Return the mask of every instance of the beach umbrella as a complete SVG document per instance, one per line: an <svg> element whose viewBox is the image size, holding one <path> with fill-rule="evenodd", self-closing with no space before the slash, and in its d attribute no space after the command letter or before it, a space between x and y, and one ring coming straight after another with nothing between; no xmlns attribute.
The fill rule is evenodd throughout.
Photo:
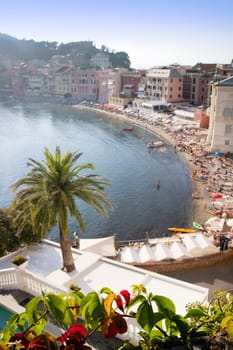
<svg viewBox="0 0 233 350"><path fill-rule="evenodd" d="M115 241L115 236L108 236L110 237L96 238L87 239L89 238L79 239L80 245L79 249L82 251L88 251L92 253L100 255L105 257L116 256Z"/></svg>
<svg viewBox="0 0 233 350"><path fill-rule="evenodd" d="M171 253L169 249L168 244L164 243L159 243L152 247L152 249L154 253L154 259L155 261L159 261L163 260L170 259L172 258Z"/></svg>
<svg viewBox="0 0 233 350"><path fill-rule="evenodd" d="M195 236L195 239L200 248L205 254L209 254L216 253L217 250L218 252L218 249L213 243L210 239L210 238L201 233L200 233Z"/></svg>
<svg viewBox="0 0 233 350"><path fill-rule="evenodd" d="M225 222L225 218L211 217L211 218L207 220L205 224L205 228L208 230L212 230L222 232L224 227Z"/></svg>
<svg viewBox="0 0 233 350"><path fill-rule="evenodd" d="M233 219L231 218L232 219L227 219L226 222L227 226L232 227L233 227Z"/></svg>
<svg viewBox="0 0 233 350"><path fill-rule="evenodd" d="M137 254L138 254L140 262L143 263L150 261L153 261L154 259L154 255L153 251L150 246L146 245L142 245L144 246L139 247Z"/></svg>
<svg viewBox="0 0 233 350"><path fill-rule="evenodd" d="M216 198L223 198L223 195L220 193L213 193L212 192L211 197L215 199Z"/></svg>
<svg viewBox="0 0 233 350"><path fill-rule="evenodd" d="M194 237L186 234L187 235L183 235L183 239L182 237L183 243L189 253L193 256L200 256L200 248L196 241Z"/></svg>
<svg viewBox="0 0 233 350"><path fill-rule="evenodd" d="M188 251L186 247L180 242L176 242L175 240L170 246L170 252L172 257L177 260L180 259L187 257L191 257L192 256Z"/></svg>
<svg viewBox="0 0 233 350"><path fill-rule="evenodd" d="M121 251L121 262L127 263L131 263L140 262L140 260L138 254L138 248L129 246L125 247L123 247Z"/></svg>
<svg viewBox="0 0 233 350"><path fill-rule="evenodd" d="M215 154L215 156L220 157L224 154L220 151L216 151Z"/></svg>

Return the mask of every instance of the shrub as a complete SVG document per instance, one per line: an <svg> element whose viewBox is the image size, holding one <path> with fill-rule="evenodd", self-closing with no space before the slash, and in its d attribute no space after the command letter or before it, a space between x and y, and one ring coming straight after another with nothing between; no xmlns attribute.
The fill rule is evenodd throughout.
<svg viewBox="0 0 233 350"><path fill-rule="evenodd" d="M100 332L105 338L112 338L120 334L125 334L128 329L127 321L131 318L136 319L140 330L139 334L140 338L138 345L125 340L119 349L134 350L175 349L174 345L181 349L197 349L197 344L202 345L201 349L219 349L232 348L233 340L233 299L230 293L224 292L218 293L209 305L198 303L188 304L186 317L176 313L175 305L169 298L147 292L143 285L134 285L130 294L127 290L122 290L117 294L107 287L101 289L99 293L93 291L85 295L79 290L57 295L50 292L31 299L26 306L26 310L21 314L12 316L0 336L0 349L30 350L42 348L46 350L92 350L88 345L88 339L96 332ZM53 337L44 330L46 325L52 321L66 330L56 338Z"/></svg>
<svg viewBox="0 0 233 350"><path fill-rule="evenodd" d="M12 261L12 263L16 265L17 266L19 266L23 264L23 263L27 261L27 258L21 255L18 255L14 257Z"/></svg>

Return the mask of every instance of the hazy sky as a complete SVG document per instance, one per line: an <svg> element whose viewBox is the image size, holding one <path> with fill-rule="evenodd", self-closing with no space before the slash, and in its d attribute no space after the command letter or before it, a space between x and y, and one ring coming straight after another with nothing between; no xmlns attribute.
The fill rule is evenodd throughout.
<svg viewBox="0 0 233 350"><path fill-rule="evenodd" d="M124 51L128 53L133 68L149 68L153 66L172 63L189 64L194 64L198 62L211 63L230 63L233 58L233 0L111 0L0 0L0 32L8 34L20 39L32 39L36 41L54 41L66 43L75 41L92 40L99 49L102 44L115 51Z"/></svg>

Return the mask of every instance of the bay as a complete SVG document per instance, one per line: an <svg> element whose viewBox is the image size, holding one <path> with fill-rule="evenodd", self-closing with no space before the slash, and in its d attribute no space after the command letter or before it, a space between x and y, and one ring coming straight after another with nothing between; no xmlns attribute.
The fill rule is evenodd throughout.
<svg viewBox="0 0 233 350"><path fill-rule="evenodd" d="M191 214L191 202L192 186L188 170L180 157L169 144L158 149L148 150L146 146L147 142L159 140L159 135L154 135L148 130L137 127L131 132L122 131L122 128L129 125L124 121L92 110L82 110L67 106L43 104L12 104L0 103L0 157L1 161L0 174L0 207L7 207L13 198L13 194L9 187L28 172L26 165L29 157L40 161L44 158L43 153L45 146L53 153L56 146L60 146L62 152L78 150L83 153L79 163L92 162L96 168L95 173L103 176L110 180L111 186L105 189L115 209L109 213L109 218L102 217L91 208L81 201L77 202L86 224L86 233L79 235L83 238L105 237L115 233L118 240L142 239L148 235L153 238L168 233L167 228L171 226L184 227L190 222ZM57 241L58 237L57 227L48 234L48 238ZM70 234L75 231L80 232L79 228L74 221L70 219ZM161 186L158 191L156 187L156 182L159 178Z"/></svg>

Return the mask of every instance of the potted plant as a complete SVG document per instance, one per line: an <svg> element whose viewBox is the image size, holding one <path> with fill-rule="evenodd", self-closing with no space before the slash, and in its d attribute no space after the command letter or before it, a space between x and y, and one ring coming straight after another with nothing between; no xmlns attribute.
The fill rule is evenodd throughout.
<svg viewBox="0 0 233 350"><path fill-rule="evenodd" d="M15 256L12 260L12 262L16 267L21 269L26 267L27 263L28 263L28 259L22 255L19 255Z"/></svg>

